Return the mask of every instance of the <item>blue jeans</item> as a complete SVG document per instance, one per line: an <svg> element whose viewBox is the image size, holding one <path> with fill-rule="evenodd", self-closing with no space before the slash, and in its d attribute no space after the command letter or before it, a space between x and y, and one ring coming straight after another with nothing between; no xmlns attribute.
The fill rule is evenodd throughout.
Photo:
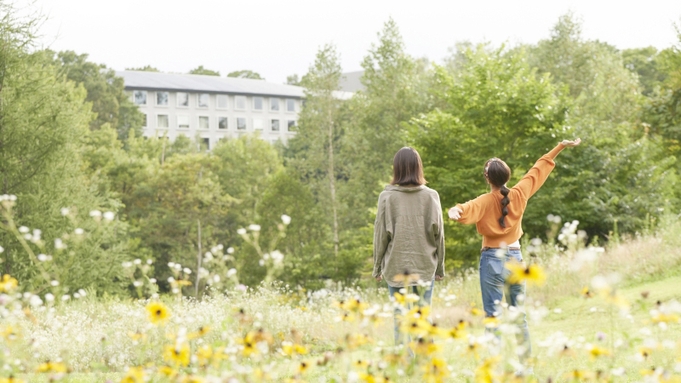
<svg viewBox="0 0 681 383"><path fill-rule="evenodd" d="M505 267L505 263L514 260L519 262L523 262L521 251L516 249L501 250L497 249L482 250L479 267L480 279L482 298L484 310L487 317L494 317L500 314L500 306L505 290L507 303L511 306L519 308L520 312L517 322L520 332L517 336L518 346L522 347L523 351L520 355L520 360L523 361L529 357L531 353L531 345L529 331L525 313L523 309L525 293L525 283L517 284L513 284L507 283L507 279L511 272ZM505 256L497 257L497 251L505 252ZM518 298L522 295L522 299Z"/></svg>
<svg viewBox="0 0 681 383"><path fill-rule="evenodd" d="M426 289L423 293L422 299L417 302L417 305L422 306L430 306L432 301L432 294L434 286L434 281L431 280L430 287ZM400 344L401 340L399 328L399 320L398 316L402 314L400 310L396 308L394 314L394 336L396 345ZM407 289L407 294L412 293L421 296L421 292L423 291L424 287L414 286L408 286ZM392 298L396 292L398 292L404 287L396 287L388 286L389 290L389 296ZM410 303L407 308L408 309L412 308L411 307Z"/></svg>

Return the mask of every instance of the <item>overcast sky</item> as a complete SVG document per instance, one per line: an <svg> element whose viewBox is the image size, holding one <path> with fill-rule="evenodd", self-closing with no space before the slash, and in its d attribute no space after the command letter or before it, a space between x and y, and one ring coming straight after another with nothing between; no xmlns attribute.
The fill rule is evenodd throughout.
<svg viewBox="0 0 681 383"><path fill-rule="evenodd" d="M200 65L225 75L230 71L248 69L258 72L268 80L283 83L289 74L305 74L318 48L325 43L335 43L340 54L344 72L359 70L361 61L389 16L397 22L410 54L440 62L447 54L447 49L459 41L503 43L533 43L547 36L560 15L572 11L583 20L583 33L586 38L603 40L620 48L652 46L666 48L678 42L672 23L681 23L681 0L608 0L496 0L492 1L426 0L349 0L337 1L315 0L197 0L189 1L167 0L35 0L34 5L47 19L41 30L43 46L56 50L70 50L89 54L90 59L117 70L150 65L168 72L186 72Z"/></svg>

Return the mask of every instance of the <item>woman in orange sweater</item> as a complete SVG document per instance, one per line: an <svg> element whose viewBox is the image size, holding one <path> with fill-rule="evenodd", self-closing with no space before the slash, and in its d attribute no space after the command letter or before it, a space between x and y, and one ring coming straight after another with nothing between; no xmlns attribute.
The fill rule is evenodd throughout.
<svg viewBox="0 0 681 383"><path fill-rule="evenodd" d="M483 236L483 240L479 268L482 297L484 310L487 317L494 317L499 314L498 310L503 294L503 289L510 272L505 267L505 263L511 261L523 262L519 241L523 233L521 225L523 215L529 198L539 190L555 166L554 159L565 147L573 147L579 145L581 141L579 138L573 141L564 140L548 153L540 158L521 180L509 190L506 185L512 172L505 162L497 158L492 158L485 163L484 170L485 178L492 191L464 204L459 204L449 210L450 218L464 224L476 224L477 231ZM524 361L532 354L528 328L524 312L520 316L519 352L521 361ZM522 306L525 293L525 283L520 284L509 284L506 298L509 305L515 307Z"/></svg>

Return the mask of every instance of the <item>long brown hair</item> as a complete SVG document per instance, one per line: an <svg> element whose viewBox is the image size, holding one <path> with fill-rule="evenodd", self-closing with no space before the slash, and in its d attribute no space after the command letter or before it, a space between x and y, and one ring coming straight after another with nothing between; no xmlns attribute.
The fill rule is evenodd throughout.
<svg viewBox="0 0 681 383"><path fill-rule="evenodd" d="M393 178L390 185L405 185L418 186L426 184L427 182L424 177L422 162L420 157L417 151L410 147L402 147L395 155L393 161Z"/></svg>
<svg viewBox="0 0 681 383"><path fill-rule="evenodd" d="M503 197L501 201L502 211L502 215L499 219L499 223L502 228L506 228L505 221L505 216L508 215L508 206L511 200L508 198L509 190L506 186L506 184L510 178L511 171L508 165L500 159L496 158L492 158L485 163L485 168L484 173L486 178L491 185L498 188Z"/></svg>

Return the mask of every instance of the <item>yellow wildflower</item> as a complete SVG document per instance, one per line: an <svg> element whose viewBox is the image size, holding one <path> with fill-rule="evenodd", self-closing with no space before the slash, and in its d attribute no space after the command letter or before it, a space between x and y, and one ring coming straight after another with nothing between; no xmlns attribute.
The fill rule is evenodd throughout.
<svg viewBox="0 0 681 383"><path fill-rule="evenodd" d="M572 371L564 374L564 376L568 379L578 381L588 380L593 378L595 376L592 372L588 371L576 369Z"/></svg>
<svg viewBox="0 0 681 383"><path fill-rule="evenodd" d="M128 332L128 336L134 341L140 341L146 339L146 334L137 331L135 332Z"/></svg>
<svg viewBox="0 0 681 383"><path fill-rule="evenodd" d="M163 375L169 378L170 379L174 378L177 374L177 370L171 367L167 366L161 366L159 367L158 368L158 372Z"/></svg>
<svg viewBox="0 0 681 383"><path fill-rule="evenodd" d="M658 312L654 316L653 314L652 321L655 323L678 323L680 319L678 315Z"/></svg>
<svg viewBox="0 0 681 383"><path fill-rule="evenodd" d="M206 381L202 378L197 376L185 376L181 381L181 383L203 383Z"/></svg>
<svg viewBox="0 0 681 383"><path fill-rule="evenodd" d="M2 336L5 340L9 342L17 339L18 335L16 330L11 326L8 325L1 330L0 331L0 336Z"/></svg>
<svg viewBox="0 0 681 383"><path fill-rule="evenodd" d="M517 284L527 281L536 285L542 285L546 279L546 276L543 270L539 265L533 264L526 266L519 262L507 262L505 267L511 272L508 278L508 283Z"/></svg>
<svg viewBox="0 0 681 383"><path fill-rule="evenodd" d="M302 345L298 344L294 344L290 342L284 341L286 342L282 342L282 347L281 349L284 354L288 356L292 356L295 354L304 355L308 353L308 351L306 347Z"/></svg>
<svg viewBox="0 0 681 383"><path fill-rule="evenodd" d="M301 374L307 372L309 369L311 365L311 363L304 361L299 364L297 369L297 373Z"/></svg>
<svg viewBox="0 0 681 383"><path fill-rule="evenodd" d="M67 372L67 369L64 363L58 362L52 362L48 361L48 362L43 363L38 366L37 371L41 373L48 373L52 372L57 373L63 373Z"/></svg>
<svg viewBox="0 0 681 383"><path fill-rule="evenodd" d="M145 381L144 376L144 371L142 367L130 367L121 381L121 383L142 383Z"/></svg>
<svg viewBox="0 0 681 383"><path fill-rule="evenodd" d="M592 358L593 359L597 358L601 356L605 356L610 355L610 351L604 348L602 348L596 345L593 345L588 349L590 354Z"/></svg>
<svg viewBox="0 0 681 383"><path fill-rule="evenodd" d="M445 361L439 358L432 358L427 364L422 367L424 374L424 381L427 382L437 383L444 382L444 379L449 376L449 369Z"/></svg>
<svg viewBox="0 0 681 383"><path fill-rule="evenodd" d="M14 278L12 277L8 274L4 274L1 280L0 281L0 292L4 292L6 293L10 292L15 289L18 285L18 281Z"/></svg>
<svg viewBox="0 0 681 383"><path fill-rule="evenodd" d="M163 359L167 362L174 364L176 366L188 366L190 361L190 348L188 343L183 343L179 345L167 345L164 350Z"/></svg>
<svg viewBox="0 0 681 383"><path fill-rule="evenodd" d="M0 383L26 383L22 380L11 376L7 378L0 378Z"/></svg>
<svg viewBox="0 0 681 383"><path fill-rule="evenodd" d="M404 295L398 292L394 292L393 296L396 302L403 306L410 303L414 303L418 301L420 298L418 295L414 294L408 294Z"/></svg>
<svg viewBox="0 0 681 383"><path fill-rule="evenodd" d="M370 342L371 342L371 338L370 338L365 334L358 334L352 333L354 334L348 334L345 339L346 342L349 348L352 349L359 347Z"/></svg>
<svg viewBox="0 0 681 383"><path fill-rule="evenodd" d="M202 326L195 332L189 333L187 336L188 339L195 339L201 337L205 335L210 331L210 327L206 326Z"/></svg>
<svg viewBox="0 0 681 383"><path fill-rule="evenodd" d="M498 317L486 317L483 319L483 323L486 328L497 328L500 324L501 323Z"/></svg>
<svg viewBox="0 0 681 383"><path fill-rule="evenodd" d="M415 282L420 280L420 278L419 274L411 273L410 273L406 270L401 274L396 275L393 279L394 282L402 282L406 285L410 284L411 282Z"/></svg>
<svg viewBox="0 0 681 383"><path fill-rule="evenodd" d="M198 349L196 354L199 364L199 365L203 366L208 365L213 355L213 351L210 345L203 345Z"/></svg>
<svg viewBox="0 0 681 383"><path fill-rule="evenodd" d="M170 315L169 309L162 303L158 302L150 302L146 307L148 314L149 320L154 324L160 324L165 323L169 319Z"/></svg>
<svg viewBox="0 0 681 383"><path fill-rule="evenodd" d="M414 341L409 344L410 348L414 351L415 354L420 355L431 355L435 353L440 350L440 347L435 344L435 343L431 341L427 341L422 338L417 339L419 340Z"/></svg>
<svg viewBox="0 0 681 383"><path fill-rule="evenodd" d="M499 357L486 358L481 365L476 368L475 375L475 379L476 383L492 383L497 381L497 374L494 370L499 360Z"/></svg>
<svg viewBox="0 0 681 383"><path fill-rule="evenodd" d="M581 291L580 295L581 294L584 298L589 298L593 297L593 294L589 288L585 286Z"/></svg>

